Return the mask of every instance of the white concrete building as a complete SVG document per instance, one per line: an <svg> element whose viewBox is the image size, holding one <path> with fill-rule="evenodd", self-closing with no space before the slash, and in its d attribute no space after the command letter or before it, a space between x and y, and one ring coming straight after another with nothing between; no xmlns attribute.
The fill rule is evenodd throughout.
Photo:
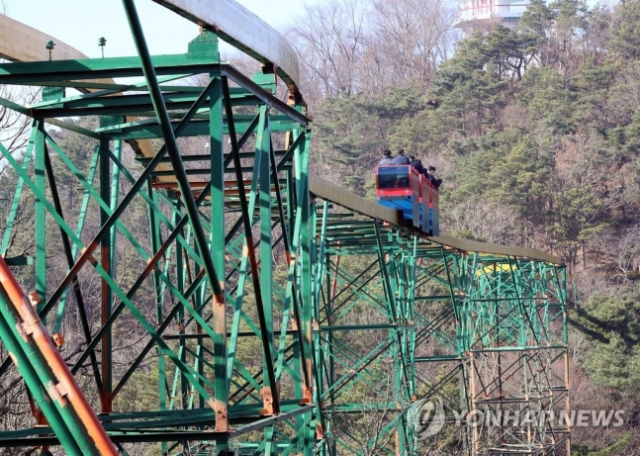
<svg viewBox="0 0 640 456"><path fill-rule="evenodd" d="M512 27L516 25L528 5L528 1L518 0L457 0L460 5L460 9L454 23L455 26L462 29L466 36L477 30L481 31L488 30L491 26L497 22L506 27Z"/></svg>

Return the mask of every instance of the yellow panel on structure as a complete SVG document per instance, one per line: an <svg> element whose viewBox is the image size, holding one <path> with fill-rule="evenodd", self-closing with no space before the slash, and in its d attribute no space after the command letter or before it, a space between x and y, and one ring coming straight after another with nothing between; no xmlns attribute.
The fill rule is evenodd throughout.
<svg viewBox="0 0 640 456"><path fill-rule="evenodd" d="M484 266L476 272L476 276L479 276L483 274L488 274L500 272L509 273L518 269L517 265L513 265L509 263L496 263L488 266Z"/></svg>

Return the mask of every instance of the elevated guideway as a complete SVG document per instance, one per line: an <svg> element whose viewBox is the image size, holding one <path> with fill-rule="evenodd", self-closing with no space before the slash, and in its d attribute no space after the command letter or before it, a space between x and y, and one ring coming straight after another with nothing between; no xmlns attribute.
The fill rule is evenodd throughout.
<svg viewBox="0 0 640 456"><path fill-rule="evenodd" d="M90 59L57 39L0 15L0 55L14 63L0 65L0 83L45 87L47 99L27 107L0 98L0 104L32 118L31 144L20 161L0 145L1 152L18 179L2 240L1 282L10 279L15 291L0 290L0 339L14 357L0 360L0 382L17 366L31 393L28 400L33 416L21 430L0 432L0 447L42 447L61 444L68 454L115 454L127 454L135 444L155 443L163 455L184 454L365 454L371 450L418 456L429 443L421 434L419 405L443 392L459 389L457 408L466 413L495 409L514 411L525 408L547 411L568 408L568 381L564 268L560 259L542 252L419 233L397 213L308 174L312 133L300 87L297 55L279 33L232 0L153 0L201 26L204 32L189 44L188 53L170 56L148 56L134 2L123 0L140 57ZM569 432L541 422L533 433L510 427L489 433L466 428L461 441L465 454L549 454L569 442ZM90 164L78 161L45 130L49 123L96 141ZM219 37L263 63L262 72L249 78L218 59ZM65 207L57 187L62 169L84 193L82 205ZM11 240L18 230L36 246L33 253L11 259ZM33 224L27 228L18 225L18 209L25 193L33 195ZM203 137L209 147L197 154L181 152L178 137ZM14 271L32 287L33 313L25 313ZM349 416L387 416L374 435ZM92 130L65 122L64 118L98 116L102 122ZM205 86L179 86L174 80L198 74L210 76ZM132 411L142 383L153 392L154 401ZM39 330L37 345L20 331L25 315ZM274 97L278 77L290 90L288 105ZM125 85L113 81L122 75L145 77L144 83ZM95 277L96 295L87 294L78 278ZM55 263L68 266L63 278L46 274ZM136 163L122 159L124 141L133 147ZM89 212L99 223L98 232L84 229ZM446 376L433 377L433 365L446 365ZM68 357L68 374L59 364L54 352ZM140 228L140 208L148 213L148 226ZM80 333L68 330L70 318L82 327ZM67 95L62 87L79 89L81 95ZM70 338L82 353L69 353ZM159 138L164 145L156 150L150 140ZM50 62L47 41L55 41ZM49 388L63 377L65 387ZM129 346L132 333L141 339ZM91 312L100 320L90 324Z"/></svg>
<svg viewBox="0 0 640 456"><path fill-rule="evenodd" d="M298 57L290 43L279 33L251 12L234 0L152 0L210 31L217 33L220 38L264 64L266 72L276 72L289 88L292 104L301 104L303 100L299 87L300 74Z"/></svg>
<svg viewBox="0 0 640 456"><path fill-rule="evenodd" d="M153 0L208 30L218 32L220 37L270 68L275 68L281 78L287 83L292 95L299 96L299 64L297 56L289 43L276 31L248 10L233 0L194 1L182 0ZM53 40L56 45L51 55L53 60L81 60L89 58L73 47L27 25L14 20L4 15L0 15L0 32L2 36L0 43L0 57L15 62L47 61L50 53L43 44ZM324 199L362 214L396 226L410 229L398 212L364 199L318 177L310 176L309 181L311 191ZM559 257L537 250L483 243L443 235L429 238L434 243L467 252L479 252L536 259L559 265L563 263ZM129 140L133 148L145 158L153 157L155 153L146 140ZM117 85L111 78L103 81L106 89L124 89L128 86ZM246 81L246 77L227 65L228 75ZM292 109L275 103L282 110L292 113ZM269 97L266 91L260 91L258 96ZM158 169L171 169L161 162ZM90 90L79 83L77 88Z"/></svg>
<svg viewBox="0 0 640 456"><path fill-rule="evenodd" d="M505 246L501 245L456 238L445 234L438 236L427 236L419 230L414 229L407 221L402 219L401 212L380 205L356 195L334 184L315 176L310 176L309 180L311 192L325 200L330 201L345 208L350 209L362 215L375 219L425 238L432 242L436 246L442 246L464 252L474 252L491 254L496 256L526 258L547 262L559 266L563 264L561 258L538 250L525 248Z"/></svg>

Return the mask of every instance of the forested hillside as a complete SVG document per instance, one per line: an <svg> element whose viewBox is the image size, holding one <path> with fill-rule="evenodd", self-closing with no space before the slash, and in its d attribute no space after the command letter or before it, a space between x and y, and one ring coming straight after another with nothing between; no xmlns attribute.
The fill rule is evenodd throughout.
<svg viewBox="0 0 640 456"><path fill-rule="evenodd" d="M640 12L640 1L630 0L611 7L589 7L579 0L533 1L515 31L498 25L462 40L452 25L453 15L444 2L433 0L334 0L309 9L306 17L289 33L295 39L305 66L306 88L315 130L312 164L315 173L346 186L361 195L372 195L372 171L383 149L404 150L437 167L445 181L441 191L441 228L454 236L541 249L561 256L566 262L570 275L573 408L625 408L628 428L595 433L576 429L574 441L584 454L622 440L606 454L630 455L640 442L624 445L626 432L637 424L640 365L640 289L636 282L640 265Z"/></svg>
<svg viewBox="0 0 640 456"><path fill-rule="evenodd" d="M373 169L384 149L403 149L437 168L444 182L441 188L441 230L453 236L547 251L562 257L569 271L571 408L590 410L624 410L625 426L602 429L576 428L573 435L574 453L580 456L640 456L640 347L640 136L640 0L628 0L612 6L590 6L578 0L532 1L516 30L496 25L464 39L454 25L454 3L440 0L318 0L286 33L299 52L303 80L302 88L312 121L311 172L366 197L373 198ZM156 390L145 386L157 382L157 360L150 354L118 398L118 410L144 412L160 401ZM18 429L30 419L24 388L17 373L0 386L0 430ZM8 256L32 255L33 195L24 191L17 218L13 237L6 240ZM115 328L115 377L122 377L136 357L146 332L126 325ZM65 214L81 206L85 191L56 154L51 154ZM94 156L95 141L52 128L51 135L86 173ZM100 283L97 274L79 274L92 330L98 328ZM72 312L61 321L66 336L65 355L69 361L80 354L84 340L79 317ZM9 167L0 171L0 227L6 226L18 177ZM115 256L117 282L129 287L146 262L126 263L126 253L133 248L123 239ZM135 200L125 223L149 243L148 218L143 201ZM97 207L90 207L83 237L90 240L101 226ZM155 311L152 291L142 287L138 304L151 321ZM66 264L51 259L49 288L66 274ZM181 139L182 150L201 154L205 141ZM387 393L383 384L375 391L355 391L375 403ZM229 61L253 74L258 65L230 57ZM19 277L28 289L34 279L31 268L16 269L25 273ZM98 122L94 118L69 120L93 129ZM126 148L122 161L136 170L132 151ZM158 448L149 445L132 454L158 454ZM46 239L59 239L56 226L52 224ZM6 110L0 109L0 127L6 127ZM459 454L452 444L439 454ZM347 261L346 268L361 269L361 263ZM88 384L90 376L80 371L79 380ZM24 145L18 142L9 148L19 151ZM123 194L131 186L121 179ZM1 454L23 454L8 449ZM69 223L76 225L74 216L67 217Z"/></svg>

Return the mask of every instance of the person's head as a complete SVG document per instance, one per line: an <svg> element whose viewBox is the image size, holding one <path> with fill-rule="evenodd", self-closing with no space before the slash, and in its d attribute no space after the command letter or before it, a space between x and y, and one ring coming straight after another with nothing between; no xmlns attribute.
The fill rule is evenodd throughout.
<svg viewBox="0 0 640 456"><path fill-rule="evenodd" d="M409 159L413 161L417 160L415 159L417 158L413 155L409 155Z"/></svg>
<svg viewBox="0 0 640 456"><path fill-rule="evenodd" d="M383 152L383 156L386 157L392 156L391 155L391 151L389 150L384 150Z"/></svg>
<svg viewBox="0 0 640 456"><path fill-rule="evenodd" d="M402 149L401 148L398 152L399 155L404 155L404 150Z"/></svg>
<svg viewBox="0 0 640 456"><path fill-rule="evenodd" d="M428 171L435 172L436 170L437 169L433 166L429 166L428 169Z"/></svg>

